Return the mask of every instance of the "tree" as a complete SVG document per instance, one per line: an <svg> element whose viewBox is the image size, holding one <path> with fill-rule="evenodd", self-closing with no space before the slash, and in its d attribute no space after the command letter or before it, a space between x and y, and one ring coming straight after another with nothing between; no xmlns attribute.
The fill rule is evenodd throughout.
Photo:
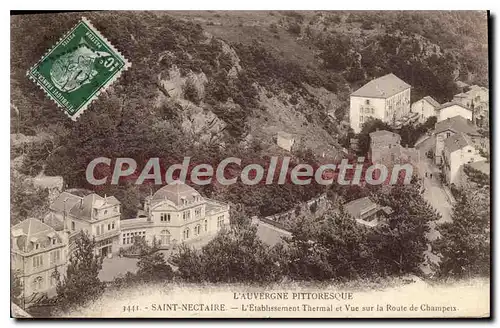
<svg viewBox="0 0 500 328"><path fill-rule="evenodd" d="M281 278L282 274L277 253L273 249L263 243L257 236L257 229L255 225L222 231L212 241L202 248L201 252L185 247L181 247L175 260L179 267L180 276L187 281L232 282L255 282L259 283L275 281Z"/></svg>
<svg viewBox="0 0 500 328"><path fill-rule="evenodd" d="M424 252L428 247L428 241L426 235L430 230L429 223L433 221L437 221L440 217L437 211L429 204L422 197L417 186L413 184L407 185L396 185L391 187L386 191L376 194L376 201L379 205L392 207L393 212L386 225L382 225L376 228L370 238L375 259L378 261L378 267L384 272L381 274L395 274L418 273L420 264L424 261Z"/></svg>
<svg viewBox="0 0 500 328"><path fill-rule="evenodd" d="M141 280L146 281L168 281L172 279L173 275L173 271L171 267L166 262L163 253L159 252L157 248L154 246L148 249L144 249L141 253L137 265L138 268L137 275Z"/></svg>
<svg viewBox="0 0 500 328"><path fill-rule="evenodd" d="M291 279L308 280L350 279L362 277L372 270L370 262L370 251L366 244L367 231L365 227L360 225L341 208L340 212L335 212L325 216L319 220L303 219L292 231L292 237L286 239L289 255L286 263Z"/></svg>
<svg viewBox="0 0 500 328"><path fill-rule="evenodd" d="M11 269L10 271L11 273L11 302L16 303L14 304L21 305L23 302L23 286L20 277L20 272L19 270L15 271Z"/></svg>
<svg viewBox="0 0 500 328"><path fill-rule="evenodd" d="M58 279L57 288L57 296L56 300L58 305L63 309L73 305L82 305L89 301L97 299L103 292L105 288L104 283L99 280L98 275L102 267L102 258L95 254L95 241L89 237L87 233L82 232L75 241L76 247L70 258L65 277Z"/></svg>
<svg viewBox="0 0 500 328"><path fill-rule="evenodd" d="M470 190L467 192L461 191L453 208L452 215L452 222L448 222L439 226L439 230L441 237L434 244L434 249L441 254L440 273L443 276L460 277L469 276L490 276L490 192L488 186L480 189Z"/></svg>

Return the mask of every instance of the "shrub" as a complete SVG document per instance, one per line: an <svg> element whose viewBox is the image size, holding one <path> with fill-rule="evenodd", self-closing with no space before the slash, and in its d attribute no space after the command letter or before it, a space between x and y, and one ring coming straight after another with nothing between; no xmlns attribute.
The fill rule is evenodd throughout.
<svg viewBox="0 0 500 328"><path fill-rule="evenodd" d="M200 96L192 78L188 78L183 86L183 92L184 98L198 105L200 102Z"/></svg>

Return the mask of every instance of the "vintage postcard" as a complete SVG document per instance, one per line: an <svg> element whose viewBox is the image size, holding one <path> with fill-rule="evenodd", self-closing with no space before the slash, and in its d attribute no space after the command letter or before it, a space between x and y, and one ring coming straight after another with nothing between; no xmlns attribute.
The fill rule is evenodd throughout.
<svg viewBox="0 0 500 328"><path fill-rule="evenodd" d="M11 14L11 225L10 229L11 317L18 318L487 318L491 317L490 99L488 73L488 11L104 11L100 12Z"/></svg>

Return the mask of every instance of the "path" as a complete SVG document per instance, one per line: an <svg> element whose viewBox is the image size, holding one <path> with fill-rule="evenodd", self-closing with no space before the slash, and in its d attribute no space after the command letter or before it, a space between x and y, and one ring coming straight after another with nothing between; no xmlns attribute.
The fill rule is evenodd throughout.
<svg viewBox="0 0 500 328"><path fill-rule="evenodd" d="M431 159L427 158L426 153L427 152L434 149L435 141L434 137L431 137L419 144L418 148L420 155L420 165L419 170L423 179L424 192L422 196L431 206L437 210L441 217L438 221L429 223L430 230L427 235L428 241L435 241L440 235L435 226L447 222L451 222L451 214L452 206L443 186L440 180L440 171L434 164ZM429 242L428 249L424 252L427 259L425 264L421 266L422 271L427 274L433 273L432 271L430 263L437 264L439 263L439 257L433 253ZM427 172L427 178L425 175ZM432 179L430 176L432 173Z"/></svg>

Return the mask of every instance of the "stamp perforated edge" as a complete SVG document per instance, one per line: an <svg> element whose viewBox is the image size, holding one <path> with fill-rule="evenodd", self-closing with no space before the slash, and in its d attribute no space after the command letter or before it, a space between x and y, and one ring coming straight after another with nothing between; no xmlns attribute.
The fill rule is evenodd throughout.
<svg viewBox="0 0 500 328"><path fill-rule="evenodd" d="M112 43L97 30L87 18L82 16L80 20L51 47L46 52L36 63L29 68L26 74L29 78L31 80L39 86L49 99L51 99L71 120L76 121L79 117L95 99L122 75L132 64L125 58L121 52L114 47ZM42 61L46 59L49 54L68 36L82 23L86 24L98 37L102 39L111 50L115 52L118 57L124 62L124 66L98 90L79 108L77 112L72 115L70 115L66 109L48 92L45 89L32 74L33 69L39 65Z"/></svg>

